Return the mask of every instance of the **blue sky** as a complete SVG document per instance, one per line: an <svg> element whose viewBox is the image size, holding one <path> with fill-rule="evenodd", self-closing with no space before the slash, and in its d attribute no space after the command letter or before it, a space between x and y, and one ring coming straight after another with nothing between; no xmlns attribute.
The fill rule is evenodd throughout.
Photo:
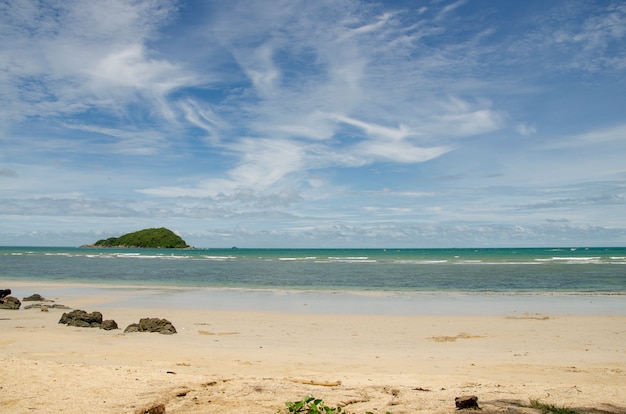
<svg viewBox="0 0 626 414"><path fill-rule="evenodd" d="M168 227L197 247L427 247L572 246L626 245L626 4L621 1L306 1L195 1L52 0L46 1L0 1L0 244L74 246L148 227Z"/></svg>

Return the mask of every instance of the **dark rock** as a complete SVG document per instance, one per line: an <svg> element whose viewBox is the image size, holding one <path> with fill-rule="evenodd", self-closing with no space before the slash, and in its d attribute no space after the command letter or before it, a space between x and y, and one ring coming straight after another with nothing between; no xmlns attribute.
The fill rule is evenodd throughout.
<svg viewBox="0 0 626 414"><path fill-rule="evenodd" d="M88 313L82 310L74 310L68 313L64 313L59 321L60 324L65 324L69 326L86 327L100 327L102 323L102 314L96 311L94 312Z"/></svg>
<svg viewBox="0 0 626 414"><path fill-rule="evenodd" d="M40 303L35 303L37 304L32 304L24 306L24 309L29 309L46 307L49 309L70 309L68 306L60 304L52 304L52 305Z"/></svg>
<svg viewBox="0 0 626 414"><path fill-rule="evenodd" d="M139 321L140 330L146 332L157 332L163 334L172 334L177 333L175 328L170 321L165 319L153 318L144 318Z"/></svg>
<svg viewBox="0 0 626 414"><path fill-rule="evenodd" d="M19 309L21 305L21 301L15 297L11 296L7 296L0 300L0 309L4 309L15 310Z"/></svg>
<svg viewBox="0 0 626 414"><path fill-rule="evenodd" d="M132 332L157 332L161 334L173 334L177 333L176 329L171 323L171 322L165 319L153 318L142 318L138 324L136 323L130 325L125 329L125 333Z"/></svg>
<svg viewBox="0 0 626 414"><path fill-rule="evenodd" d="M153 406L145 410L144 410L142 414L166 414L165 408L165 404L157 404Z"/></svg>
<svg viewBox="0 0 626 414"><path fill-rule="evenodd" d="M138 323L135 323L131 324L125 329L124 333L140 332Z"/></svg>
<svg viewBox="0 0 626 414"><path fill-rule="evenodd" d="M458 410L465 409L480 409L477 402L479 397L471 395L473 396L466 396L456 397L455 399L455 403L456 407Z"/></svg>
<svg viewBox="0 0 626 414"><path fill-rule="evenodd" d="M108 331L109 330L113 330L118 329L118 327L117 323L113 320L104 320L100 326L100 328Z"/></svg>
<svg viewBox="0 0 626 414"><path fill-rule="evenodd" d="M43 297L39 294L33 294L33 295L23 298L23 301L46 301L44 297Z"/></svg>

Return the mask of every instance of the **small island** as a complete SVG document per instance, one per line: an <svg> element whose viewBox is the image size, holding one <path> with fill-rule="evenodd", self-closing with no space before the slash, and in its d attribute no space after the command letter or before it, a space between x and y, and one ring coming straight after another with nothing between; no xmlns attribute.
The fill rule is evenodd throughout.
<svg viewBox="0 0 626 414"><path fill-rule="evenodd" d="M192 248L182 238L167 228L150 228L131 233L125 234L119 237L113 237L106 239L99 240L93 244L82 246L83 247L127 248L164 248L173 249L177 248L184 249Z"/></svg>

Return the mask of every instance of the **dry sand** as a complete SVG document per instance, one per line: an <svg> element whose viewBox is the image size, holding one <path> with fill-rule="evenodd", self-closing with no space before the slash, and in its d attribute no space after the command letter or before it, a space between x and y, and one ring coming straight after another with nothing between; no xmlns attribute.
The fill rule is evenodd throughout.
<svg viewBox="0 0 626 414"><path fill-rule="evenodd" d="M106 319L115 319L121 330L106 331L95 328L78 328L57 324L64 310L52 309L45 313L38 309L0 310L0 413L142 413L152 405L164 403L167 413L275 413L285 407L284 403L311 395L323 399L328 406L342 406L349 413L455 413L454 397L476 394L483 412L538 413L526 407L532 399L585 412L606 413L626 413L626 315L558 315L529 313L481 316L430 315L426 316L325 314L161 308L157 309L106 306L107 297L80 298L59 295L55 302L89 311L100 310ZM179 332L173 336L150 333L122 333L125 327L143 317L168 318Z"/></svg>

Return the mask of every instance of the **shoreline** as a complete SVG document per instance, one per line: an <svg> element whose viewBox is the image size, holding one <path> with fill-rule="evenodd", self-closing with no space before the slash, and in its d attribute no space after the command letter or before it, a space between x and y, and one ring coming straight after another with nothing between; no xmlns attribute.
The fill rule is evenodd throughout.
<svg viewBox="0 0 626 414"><path fill-rule="evenodd" d="M549 313L557 315L626 315L626 302L622 293L572 292L428 292L317 290L223 288L160 286L125 284L101 284L62 282L44 282L5 280L3 288L11 288L18 299L37 293L55 300L65 297L69 307L73 304L85 306L93 303L105 308L125 307L138 309L149 308L192 310L267 312L322 314L413 315L450 315L503 316L528 313Z"/></svg>

